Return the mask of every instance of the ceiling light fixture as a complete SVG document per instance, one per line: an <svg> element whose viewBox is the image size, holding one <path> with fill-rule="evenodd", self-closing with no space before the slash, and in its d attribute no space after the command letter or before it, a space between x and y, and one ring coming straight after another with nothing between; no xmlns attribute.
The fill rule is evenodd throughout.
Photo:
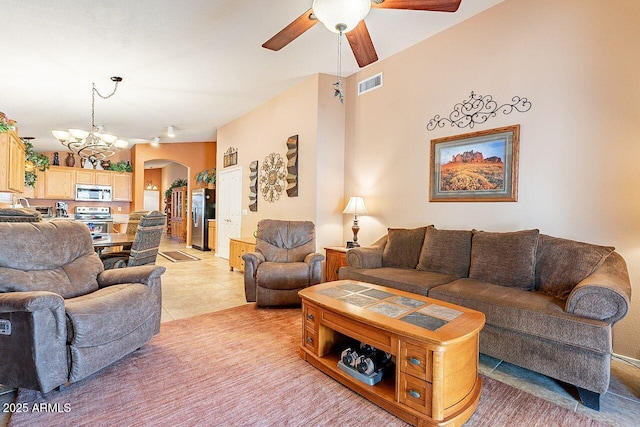
<svg viewBox="0 0 640 427"><path fill-rule="evenodd" d="M170 126L167 126L167 136L171 138L173 138L175 137L174 128L172 125L168 125Z"/></svg>
<svg viewBox="0 0 640 427"><path fill-rule="evenodd" d="M346 33L352 30L357 26L359 22L367 16L371 7L371 0L353 0L349 1L339 0L314 0L312 5L313 13L318 20L324 24L326 28L335 33Z"/></svg>
<svg viewBox="0 0 640 427"><path fill-rule="evenodd" d="M115 84L113 92L106 96L101 95L96 88L94 83L92 83L92 104L91 129L89 132L79 129L69 129L65 131L56 130L52 131L53 136L71 151L88 160L95 165L97 161L105 159L115 154L116 150L128 147L128 141L119 139L114 135L104 133L104 129L103 125L95 126L95 96L96 94L103 99L107 99L113 96L117 90L118 84L124 79L116 76L110 78Z"/></svg>
<svg viewBox="0 0 640 427"><path fill-rule="evenodd" d="M159 146L159 142L160 140L158 136L154 137L150 143L151 146L155 148Z"/></svg>

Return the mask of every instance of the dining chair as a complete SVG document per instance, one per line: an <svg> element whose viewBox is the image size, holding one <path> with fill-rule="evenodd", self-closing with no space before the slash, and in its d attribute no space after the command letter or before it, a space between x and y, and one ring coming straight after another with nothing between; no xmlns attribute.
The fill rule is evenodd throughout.
<svg viewBox="0 0 640 427"><path fill-rule="evenodd" d="M130 250L107 253L101 256L105 269L129 267L150 264L155 264L162 236L165 229L166 215L158 211L153 211L141 218Z"/></svg>

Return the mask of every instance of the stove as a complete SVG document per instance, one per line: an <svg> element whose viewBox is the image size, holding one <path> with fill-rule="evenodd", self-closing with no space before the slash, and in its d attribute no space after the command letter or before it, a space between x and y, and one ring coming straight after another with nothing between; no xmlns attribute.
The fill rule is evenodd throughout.
<svg viewBox="0 0 640 427"><path fill-rule="evenodd" d="M74 219L87 224L91 232L96 233L111 233L113 228L113 220L110 207L80 206L76 206L74 209Z"/></svg>

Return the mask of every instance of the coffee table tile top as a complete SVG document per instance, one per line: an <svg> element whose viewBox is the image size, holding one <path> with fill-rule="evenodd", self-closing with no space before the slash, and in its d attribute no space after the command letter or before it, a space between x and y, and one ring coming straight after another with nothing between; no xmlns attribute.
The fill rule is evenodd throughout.
<svg viewBox="0 0 640 427"><path fill-rule="evenodd" d="M337 299L351 294L352 293L342 289L338 287L333 287L331 288L330 288L319 290L317 292L328 297Z"/></svg>
<svg viewBox="0 0 640 427"><path fill-rule="evenodd" d="M411 308L416 308L426 304L425 303L425 302L418 300L402 296L396 296L390 300L390 302Z"/></svg>
<svg viewBox="0 0 640 427"><path fill-rule="evenodd" d="M429 330L434 331L463 314L464 312L404 296L399 296L392 293L355 283L344 283L333 287L317 290L319 294L351 304L389 317L398 319Z"/></svg>
<svg viewBox="0 0 640 427"><path fill-rule="evenodd" d="M371 304L376 302L376 299L372 298L356 293L357 294L353 294L343 297L337 299L355 305L359 307L364 307Z"/></svg>
<svg viewBox="0 0 640 427"><path fill-rule="evenodd" d="M380 302L378 303L366 308L369 310L394 318L406 313L411 309L394 304L386 302Z"/></svg>
<svg viewBox="0 0 640 427"><path fill-rule="evenodd" d="M384 291L373 289L368 289L370 290L362 291L361 294L366 295L373 298L381 300L384 299L389 298L394 296L395 295Z"/></svg>
<svg viewBox="0 0 640 427"><path fill-rule="evenodd" d="M426 307L419 310L419 312L445 320L450 321L454 319L463 314L463 312L453 309L437 305L438 304L431 304Z"/></svg>
<svg viewBox="0 0 640 427"><path fill-rule="evenodd" d="M359 292L365 290L370 290L371 288L361 285L353 283L348 283L341 285L337 286L337 287L348 291L355 292Z"/></svg>
<svg viewBox="0 0 640 427"><path fill-rule="evenodd" d="M426 315L418 312L414 312L400 319L403 321L432 331L436 330L447 323L447 321Z"/></svg>

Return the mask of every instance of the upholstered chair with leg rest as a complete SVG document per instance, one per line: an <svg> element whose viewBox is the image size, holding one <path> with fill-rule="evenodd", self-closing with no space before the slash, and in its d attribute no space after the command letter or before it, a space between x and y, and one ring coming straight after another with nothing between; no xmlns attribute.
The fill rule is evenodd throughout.
<svg viewBox="0 0 640 427"><path fill-rule="evenodd" d="M106 269L128 267L150 264L155 264L162 236L165 229L166 219L166 215L158 211L154 211L142 217L139 222L133 243L130 250L107 253L100 256Z"/></svg>
<svg viewBox="0 0 640 427"><path fill-rule="evenodd" d="M0 384L47 392L91 375L144 345L159 331L161 310L161 276L166 268L152 265L105 271L99 256L95 253L90 232L84 223L67 220L45 222L23 223L0 223L0 343Z"/></svg>
<svg viewBox="0 0 640 427"><path fill-rule="evenodd" d="M297 291L321 282L323 254L316 253L315 232L314 223L309 221L290 221L265 219L258 222L256 246L256 252L245 253L242 257L245 263L244 275L246 299L249 302L257 301L257 306L280 306L299 305L301 301Z"/></svg>

